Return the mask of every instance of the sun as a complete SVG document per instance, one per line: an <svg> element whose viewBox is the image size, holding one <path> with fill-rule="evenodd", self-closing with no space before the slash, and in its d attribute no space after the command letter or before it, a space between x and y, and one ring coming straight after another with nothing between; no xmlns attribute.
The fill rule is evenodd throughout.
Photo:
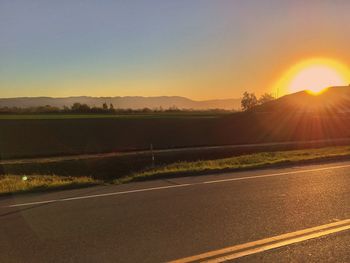
<svg viewBox="0 0 350 263"><path fill-rule="evenodd" d="M282 92L282 94L287 94L305 90L312 94L316 95L321 93L331 86L345 86L349 85L350 79L350 70L346 65L336 60L327 58L310 58L302 61L294 65L284 73L275 85L274 90Z"/></svg>

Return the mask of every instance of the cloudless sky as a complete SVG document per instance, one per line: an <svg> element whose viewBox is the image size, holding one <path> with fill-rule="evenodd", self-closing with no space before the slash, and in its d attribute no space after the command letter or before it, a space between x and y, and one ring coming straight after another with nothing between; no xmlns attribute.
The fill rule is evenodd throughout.
<svg viewBox="0 0 350 263"><path fill-rule="evenodd" d="M239 97L246 90L259 94L270 91L277 78L292 65L302 59L315 56L323 56L338 59L346 63L350 62L350 1L289 0L113 0L0 0L0 97L33 96L66 96L79 95L102 96L136 96L180 95L195 99L230 98Z"/></svg>

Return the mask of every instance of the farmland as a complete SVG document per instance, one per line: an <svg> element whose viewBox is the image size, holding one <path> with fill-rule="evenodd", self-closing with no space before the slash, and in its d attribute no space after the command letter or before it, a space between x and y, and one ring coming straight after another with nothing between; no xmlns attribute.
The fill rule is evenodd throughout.
<svg viewBox="0 0 350 263"><path fill-rule="evenodd" d="M95 114L91 113L87 114L74 114L70 113L65 114L59 113L41 114L0 114L0 120L27 120L34 119L38 120L72 119L125 119L142 119L165 118L215 118L222 115L227 115L231 113L228 111L224 111L219 113L215 112L199 111L186 111L182 112L165 112L145 113L115 114Z"/></svg>
<svg viewBox="0 0 350 263"><path fill-rule="evenodd" d="M203 114L195 115L187 114L181 115L177 114L169 115L158 114L148 115L125 115L121 116L109 115L67 115L6 115L0 117L0 151L2 159L69 155L95 153L122 152L141 150L149 150L151 143L155 149L169 149L185 147L223 145L288 141L311 140L339 138L346 138L350 136L350 116L346 115L332 116L306 115L291 114L290 116L286 115L258 113L235 113L231 114Z"/></svg>
<svg viewBox="0 0 350 263"><path fill-rule="evenodd" d="M197 145L207 145L206 138L208 130L220 119L221 115L186 114L182 115L173 114L139 115L125 115L119 116L107 115L10 115L0 116L0 151L3 159L13 158L45 156L123 151L146 149L153 143L155 148L164 148L181 147Z"/></svg>
<svg viewBox="0 0 350 263"><path fill-rule="evenodd" d="M0 145L2 174L53 174L65 176L91 176L97 179L108 180L118 178L142 171L149 168L153 165L160 167L178 162L205 160L211 160L258 152L289 150L337 145L349 143L331 140L338 138L350 138L350 117L346 115L334 115L296 114L287 115L245 112L228 114L212 113L163 113L139 115L113 115L109 114L99 115L66 115L54 114L42 115L38 114L30 115L0 115ZM325 140L330 140L330 143L319 143L291 145L282 144L273 146L256 147L212 148L207 149L203 148L195 149L190 147L217 146L296 141ZM155 161L152 165L150 147L151 143L154 149ZM85 157L86 154L98 154L95 156ZM34 158L45 158L40 162ZM185 147L189 150L180 150Z"/></svg>

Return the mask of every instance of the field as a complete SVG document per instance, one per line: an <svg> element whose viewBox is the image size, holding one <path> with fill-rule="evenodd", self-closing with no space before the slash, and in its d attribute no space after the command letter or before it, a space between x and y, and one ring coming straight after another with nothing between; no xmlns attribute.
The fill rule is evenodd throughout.
<svg viewBox="0 0 350 263"><path fill-rule="evenodd" d="M348 146L333 147L322 150L324 146L348 145L350 140L350 115L338 114L329 115L305 114L277 114L247 112L226 114L182 113L167 113L139 115L61 115L57 114L41 115L0 115L0 174L4 175L1 182L21 182L16 191L65 187L106 182L110 183L152 178L251 168L307 160L320 160L332 158L346 158L350 152ZM22 182L14 175L26 175L36 179L32 186ZM230 147L230 145L258 144L273 142L291 142L286 144L242 146ZM284 155L284 150L299 150ZM309 140L330 140L325 142L313 142ZM50 182L50 175L58 176L54 180ZM151 144L153 146L154 162L152 160ZM225 146L229 147L205 147L208 146ZM307 148L316 148L312 150L302 150ZM92 181L86 182L84 178Z"/></svg>
<svg viewBox="0 0 350 263"><path fill-rule="evenodd" d="M206 130L216 122L222 115L184 114L186 115L170 114L158 114L154 115L124 115L120 116L112 115L6 115L0 116L0 152L3 159L23 157L31 157L59 155L126 151L144 149L148 149L151 143L157 148L167 148L207 144L203 138L208 134L202 134L202 138L194 139L201 130ZM196 125L196 129L189 129L193 124Z"/></svg>
<svg viewBox="0 0 350 263"><path fill-rule="evenodd" d="M47 114L0 114L0 120L34 120L42 120L73 119L106 119L137 119L168 118L214 118L223 115L228 115L230 112L215 113L205 112L193 112L189 111L187 112L170 112L149 113L141 114L137 113L125 114L90 114L61 114L57 113Z"/></svg>
<svg viewBox="0 0 350 263"><path fill-rule="evenodd" d="M234 113L232 114L173 114L127 115L120 116L112 115L8 115L0 116L0 153L2 159L29 157L70 155L92 153L123 152L149 149L151 144L156 149L169 149L185 147L222 145L307 140L341 138L350 137L350 115L342 115L326 116L293 114L287 115L260 113Z"/></svg>

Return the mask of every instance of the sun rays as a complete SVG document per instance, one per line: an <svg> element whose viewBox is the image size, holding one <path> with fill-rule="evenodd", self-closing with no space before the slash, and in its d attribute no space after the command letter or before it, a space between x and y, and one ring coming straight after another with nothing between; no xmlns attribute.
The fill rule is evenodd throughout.
<svg viewBox="0 0 350 263"><path fill-rule="evenodd" d="M279 90L284 94L293 93L304 90L308 91L310 94L317 95L321 93L331 86L346 86L350 81L350 70L346 65L336 60L327 58L323 58L312 58L303 60L290 67L278 80L274 86L274 90Z"/></svg>

